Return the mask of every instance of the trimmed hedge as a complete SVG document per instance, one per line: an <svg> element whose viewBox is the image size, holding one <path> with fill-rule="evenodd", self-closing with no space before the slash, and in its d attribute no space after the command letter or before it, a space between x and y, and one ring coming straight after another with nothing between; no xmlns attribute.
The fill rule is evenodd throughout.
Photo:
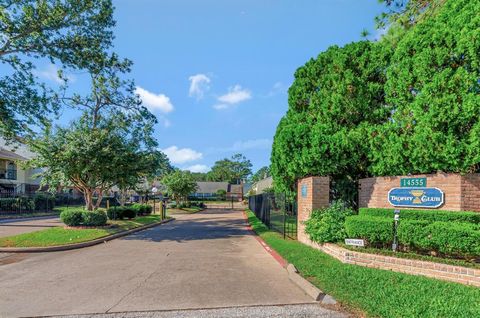
<svg viewBox="0 0 480 318"><path fill-rule="evenodd" d="M343 240L346 238L345 223L345 218L354 212L350 209L346 208L338 202L335 202L329 207L313 211L309 219L305 223L305 233L308 234L311 240L318 243L335 242Z"/></svg>
<svg viewBox="0 0 480 318"><path fill-rule="evenodd" d="M385 246L391 244L393 240L393 220L382 218L367 216L355 216L350 216L345 219L345 228L348 238L360 238L365 240L368 245L379 246Z"/></svg>
<svg viewBox="0 0 480 318"><path fill-rule="evenodd" d="M107 216L103 210L90 211L86 211L81 209L71 209L63 211L60 215L60 220L68 226L104 226L107 222Z"/></svg>
<svg viewBox="0 0 480 318"><path fill-rule="evenodd" d="M110 207L107 211L107 215L109 219L114 220L120 220L125 218L132 219L136 217L138 213L138 208L133 205L131 206L122 206Z"/></svg>
<svg viewBox="0 0 480 318"><path fill-rule="evenodd" d="M402 209L400 213L400 219L415 220L440 221L443 222L464 222L471 223L480 224L480 213L478 212L447 211L437 210L410 210ZM393 219L394 209L374 208L359 208L359 215L377 217L381 217Z"/></svg>
<svg viewBox="0 0 480 318"><path fill-rule="evenodd" d="M137 204L139 203L132 205L131 208L135 210L137 215L147 215L151 214L153 209L151 205L145 204Z"/></svg>
<svg viewBox="0 0 480 318"><path fill-rule="evenodd" d="M447 256L461 257L468 258L480 256L480 226L476 224L453 222L432 222L424 220L404 220L399 221L398 234L399 245L404 249L409 250L428 252L433 252ZM393 240L393 218L389 219L381 217L374 217L367 215L359 215L347 217L345 224L347 235L352 238L360 238L365 240L368 245L379 247L390 247Z"/></svg>

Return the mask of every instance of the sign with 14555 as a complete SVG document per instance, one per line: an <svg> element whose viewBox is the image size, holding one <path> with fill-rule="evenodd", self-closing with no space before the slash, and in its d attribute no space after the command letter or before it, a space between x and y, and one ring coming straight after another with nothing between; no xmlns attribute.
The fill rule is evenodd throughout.
<svg viewBox="0 0 480 318"><path fill-rule="evenodd" d="M400 186L403 187L426 187L427 185L427 180L424 176L423 178L404 178L400 179Z"/></svg>

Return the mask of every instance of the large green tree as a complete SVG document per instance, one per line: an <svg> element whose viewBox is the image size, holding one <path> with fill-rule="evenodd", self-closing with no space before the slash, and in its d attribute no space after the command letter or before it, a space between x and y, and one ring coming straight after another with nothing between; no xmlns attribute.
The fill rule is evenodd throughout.
<svg viewBox="0 0 480 318"><path fill-rule="evenodd" d="M295 79L289 90L289 110L278 126L273 145L271 159L272 163L271 168L277 190L284 191L294 191L296 179L310 175L330 175L338 183L342 183L346 180L351 182L368 175L368 135L370 127L385 122L390 114L389 109L385 102L384 93L385 74L391 52L390 47L366 41L349 44L343 47L332 46L316 58L309 61L295 72Z"/></svg>
<svg viewBox="0 0 480 318"><path fill-rule="evenodd" d="M434 15L418 23L405 34L397 46L387 73L388 79L385 86L387 103L393 108L391 119L373 132L371 158L373 162L371 170L375 175L401 175L409 173L427 173L439 171L452 172L480 172L480 40L480 1L450 0L437 10Z"/></svg>
<svg viewBox="0 0 480 318"><path fill-rule="evenodd" d="M111 0L0 0L0 62L7 71L0 76L0 135L11 139L26 132L31 133L31 126L49 123L49 115L60 106L58 99L58 94L41 83L35 75L35 59L45 59L52 63L58 64L60 68L87 69L98 63L111 48L113 37L112 29L115 24ZM61 70L58 75L62 78Z"/></svg>
<svg viewBox="0 0 480 318"><path fill-rule="evenodd" d="M206 178L210 181L224 181L229 182L235 184L240 184L244 180L248 178L252 173L251 169L252 167L251 161L247 159L244 155L240 154L234 154L231 158L227 158L217 161L208 173Z"/></svg>
<svg viewBox="0 0 480 318"><path fill-rule="evenodd" d="M177 170L173 172L164 176L162 180L162 184L166 186L168 194L175 200L180 201L186 201L189 195L195 192L197 188L197 184L192 175L189 171Z"/></svg>

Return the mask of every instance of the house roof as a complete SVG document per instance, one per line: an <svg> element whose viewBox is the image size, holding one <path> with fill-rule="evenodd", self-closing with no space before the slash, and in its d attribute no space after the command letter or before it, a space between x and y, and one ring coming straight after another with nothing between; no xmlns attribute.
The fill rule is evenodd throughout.
<svg viewBox="0 0 480 318"><path fill-rule="evenodd" d="M243 186L242 184L236 185L232 184L231 186L230 184L230 192L233 193L242 194L243 192Z"/></svg>
<svg viewBox="0 0 480 318"><path fill-rule="evenodd" d="M197 187L196 193L215 193L219 190L225 190L227 193L229 184L228 182L197 182L198 189Z"/></svg>
<svg viewBox="0 0 480 318"><path fill-rule="evenodd" d="M17 142L8 143L4 139L0 137L0 158L8 159L13 160L28 160L34 158L35 154L29 149L27 145Z"/></svg>
<svg viewBox="0 0 480 318"><path fill-rule="evenodd" d="M253 185L251 189L255 190L256 194L262 194L265 189L270 188L273 186L273 178L271 177L267 177L267 178L260 180Z"/></svg>

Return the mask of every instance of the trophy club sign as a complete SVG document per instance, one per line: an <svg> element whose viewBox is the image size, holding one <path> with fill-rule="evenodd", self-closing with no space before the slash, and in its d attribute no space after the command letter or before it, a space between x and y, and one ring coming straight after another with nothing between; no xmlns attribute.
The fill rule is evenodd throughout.
<svg viewBox="0 0 480 318"><path fill-rule="evenodd" d="M422 187L401 187L399 188L393 188L389 191L388 196L388 200L391 205L398 207L410 207L433 208L437 208L441 206L444 202L444 193L440 189L431 187L432 188Z"/></svg>

